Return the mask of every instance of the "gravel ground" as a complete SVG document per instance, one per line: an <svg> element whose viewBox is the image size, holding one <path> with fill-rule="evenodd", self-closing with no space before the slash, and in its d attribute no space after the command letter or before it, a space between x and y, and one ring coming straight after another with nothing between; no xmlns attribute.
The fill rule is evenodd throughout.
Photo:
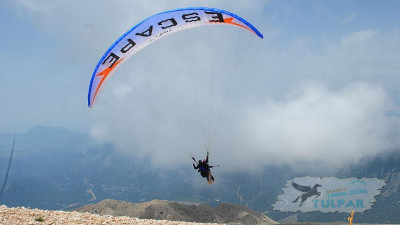
<svg viewBox="0 0 400 225"><path fill-rule="evenodd" d="M44 225L57 224L102 224L106 225L127 224L135 224L154 225L158 224L169 225L181 225L200 224L198 223L194 223L174 221L161 220L141 219L123 216L122 217L110 216L102 216L95 214L74 212L58 211L43 210L37 209L32 209L21 207L13 208L9 208L3 205L0 208L0 225L10 225L14 224L23 225L39 224Z"/></svg>

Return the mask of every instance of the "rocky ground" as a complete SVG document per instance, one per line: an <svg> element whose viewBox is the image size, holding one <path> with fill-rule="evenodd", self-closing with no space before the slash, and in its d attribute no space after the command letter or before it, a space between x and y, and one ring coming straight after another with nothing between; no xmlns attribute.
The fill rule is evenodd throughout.
<svg viewBox="0 0 400 225"><path fill-rule="evenodd" d="M168 225L179 225L200 224L196 223L173 221L161 220L145 219L141 219L124 216L115 216L105 215L101 216L96 214L74 212L56 211L33 209L26 208L22 207L13 208L9 208L3 205L0 208L0 225L28 225L39 224L44 225L57 224L66 224L70 225L75 224L105 224L103 225L130 224L157 225L157 224Z"/></svg>

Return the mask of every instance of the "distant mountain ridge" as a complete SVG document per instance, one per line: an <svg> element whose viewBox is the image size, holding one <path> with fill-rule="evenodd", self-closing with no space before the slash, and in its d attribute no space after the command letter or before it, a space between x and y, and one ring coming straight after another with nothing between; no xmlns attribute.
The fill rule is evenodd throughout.
<svg viewBox="0 0 400 225"><path fill-rule="evenodd" d="M214 208L206 204L192 204L182 203L164 200L154 200L142 203L131 203L123 201L119 201L110 199L106 199L96 204L86 205L73 211L86 212L103 215L123 216L136 217L142 219L151 219L192 222L211 223L219 223L263 225L279 224L262 213L238 205L227 203L223 203Z"/></svg>

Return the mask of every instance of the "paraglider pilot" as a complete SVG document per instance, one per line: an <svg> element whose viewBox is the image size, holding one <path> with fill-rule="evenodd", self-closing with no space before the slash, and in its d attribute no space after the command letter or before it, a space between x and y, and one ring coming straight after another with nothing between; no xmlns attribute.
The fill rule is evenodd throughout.
<svg viewBox="0 0 400 225"><path fill-rule="evenodd" d="M206 159L202 160L198 160L198 163L194 157L191 158L196 162L194 163L193 164L193 168L199 172L200 172L201 176L207 179L208 182L211 183L215 182L214 178L211 173L211 170L209 170L215 166L211 166L208 164L209 152L207 152L207 156ZM197 165L194 164L196 163Z"/></svg>

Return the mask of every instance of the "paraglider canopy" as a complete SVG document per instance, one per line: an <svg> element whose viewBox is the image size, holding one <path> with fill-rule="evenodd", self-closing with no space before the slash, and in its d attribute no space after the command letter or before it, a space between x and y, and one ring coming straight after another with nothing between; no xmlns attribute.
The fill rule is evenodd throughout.
<svg viewBox="0 0 400 225"><path fill-rule="evenodd" d="M156 40L171 33L190 28L206 25L227 25L242 28L262 38L263 36L253 25L237 15L227 11L213 8L195 7L185 8L168 11L156 14L144 20L129 30L124 34L107 50L98 63L91 77L88 94L88 106L92 107L94 102L106 79L121 65L131 56Z"/></svg>

